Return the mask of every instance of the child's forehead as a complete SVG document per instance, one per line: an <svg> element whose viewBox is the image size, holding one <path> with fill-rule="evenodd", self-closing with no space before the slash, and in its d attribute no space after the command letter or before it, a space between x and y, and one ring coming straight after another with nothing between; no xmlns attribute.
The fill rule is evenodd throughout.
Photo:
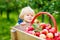
<svg viewBox="0 0 60 40"><path fill-rule="evenodd" d="M26 16L27 14L34 15L34 13L32 12L26 12Z"/></svg>
<svg viewBox="0 0 60 40"><path fill-rule="evenodd" d="M33 12L35 11L30 8L30 7L27 7L23 8L22 12L24 15L27 14L32 14L30 15L36 14Z"/></svg>

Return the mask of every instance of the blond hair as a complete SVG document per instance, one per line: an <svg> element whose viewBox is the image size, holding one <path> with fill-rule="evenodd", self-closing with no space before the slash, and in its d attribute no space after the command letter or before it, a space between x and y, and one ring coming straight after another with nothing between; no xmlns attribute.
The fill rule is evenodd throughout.
<svg viewBox="0 0 60 40"><path fill-rule="evenodd" d="M30 13L34 13L34 9L33 11L28 5L28 7L24 7L21 11L20 16L19 14L19 18L23 19L25 14L27 14L27 12Z"/></svg>

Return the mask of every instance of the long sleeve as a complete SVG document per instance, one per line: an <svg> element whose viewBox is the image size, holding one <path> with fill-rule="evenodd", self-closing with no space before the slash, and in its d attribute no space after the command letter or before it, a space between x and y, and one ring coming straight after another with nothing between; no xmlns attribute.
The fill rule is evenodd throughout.
<svg viewBox="0 0 60 40"><path fill-rule="evenodd" d="M19 23L23 22L23 20L19 18L18 20L18 24L21 24Z"/></svg>

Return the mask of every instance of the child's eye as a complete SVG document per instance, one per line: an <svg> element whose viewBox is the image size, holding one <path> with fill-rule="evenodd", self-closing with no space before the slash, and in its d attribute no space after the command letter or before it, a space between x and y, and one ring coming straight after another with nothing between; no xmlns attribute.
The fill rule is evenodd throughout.
<svg viewBox="0 0 60 40"><path fill-rule="evenodd" d="M31 15L32 17L34 16L32 15Z"/></svg>
<svg viewBox="0 0 60 40"><path fill-rule="evenodd" d="M28 14L27 16L29 16Z"/></svg>

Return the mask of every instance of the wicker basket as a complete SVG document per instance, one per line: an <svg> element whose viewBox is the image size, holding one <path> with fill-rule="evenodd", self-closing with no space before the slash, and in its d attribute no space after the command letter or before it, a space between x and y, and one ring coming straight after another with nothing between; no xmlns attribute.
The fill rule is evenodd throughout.
<svg viewBox="0 0 60 40"><path fill-rule="evenodd" d="M18 26L12 27L11 32L11 40L44 40L46 39L42 39L38 37L31 34L25 32L15 27L19 27L19 24ZM33 19L31 23L31 26L33 24L35 19L39 16L43 14L47 14L52 20L55 28L57 33L57 27L56 22L54 18L50 13L46 12L39 12Z"/></svg>

